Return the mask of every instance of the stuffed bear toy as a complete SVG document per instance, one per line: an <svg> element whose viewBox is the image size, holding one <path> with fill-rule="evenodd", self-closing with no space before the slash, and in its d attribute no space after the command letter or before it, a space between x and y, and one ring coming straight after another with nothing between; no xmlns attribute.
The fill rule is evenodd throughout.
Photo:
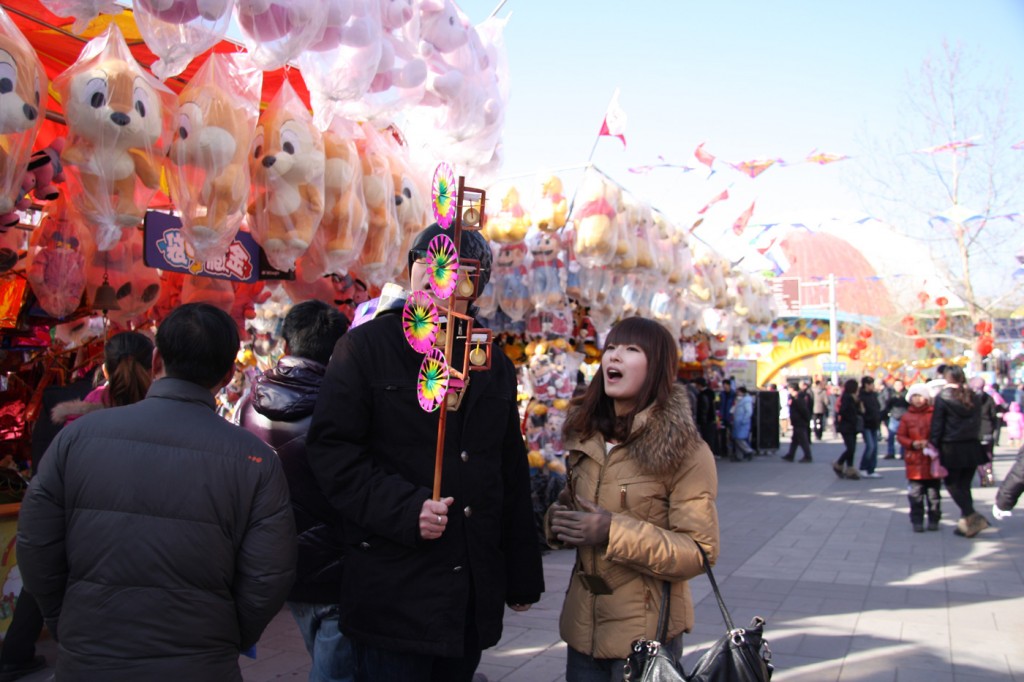
<svg viewBox="0 0 1024 682"><path fill-rule="evenodd" d="M520 196L516 187L510 186L501 201L501 209L487 215L484 233L488 240L501 244L515 244L523 241L532 222L530 216L525 210L520 201Z"/></svg>
<svg viewBox="0 0 1024 682"><path fill-rule="evenodd" d="M47 97L45 73L38 56L5 13L0 20L0 69L4 70L9 87L0 89L0 215L0 226L4 227L18 224L18 217L14 212L16 203L24 197L22 185L27 164L46 111L40 103Z"/></svg>
<svg viewBox="0 0 1024 682"><path fill-rule="evenodd" d="M562 181L556 176L550 176L542 183L542 195L537 207L533 212L534 221L538 229L547 232L554 232L563 228L566 223L568 210L566 197L562 194L563 188Z"/></svg>
<svg viewBox="0 0 1024 682"><path fill-rule="evenodd" d="M585 267L598 267L610 264L617 251L618 241L618 221L620 194L618 187L594 173L588 173L580 192L581 196L579 210L575 215L577 220L576 229L575 252L577 260Z"/></svg>
<svg viewBox="0 0 1024 682"><path fill-rule="evenodd" d="M56 184L65 182L65 177L59 155L64 145L64 138L56 138L49 146L34 153L31 157L21 181L21 196L15 204L12 212L0 216L0 226L8 227L18 224L20 217L16 211L25 211L31 208L33 202L29 195L33 195L37 201L51 201L58 198L60 191Z"/></svg>
<svg viewBox="0 0 1024 682"><path fill-rule="evenodd" d="M54 81L54 86L63 101L69 134L62 158L81 190L72 194L73 203L86 220L95 224L98 249L107 250L120 240L119 228L134 227L142 221L150 200L160 184L161 164L169 132L171 113L175 106L175 96L171 91L143 71L134 60L115 24L111 24L104 35L90 42L77 62Z"/></svg>
<svg viewBox="0 0 1024 682"><path fill-rule="evenodd" d="M235 235L242 220L250 186L248 158L254 132L255 112L249 112L243 104L211 79L196 86L187 86L180 95L175 136L170 148L169 184L172 198L182 215L184 233L194 250L196 260L202 262L222 255Z"/></svg>
<svg viewBox="0 0 1024 682"><path fill-rule="evenodd" d="M395 202L395 191L389 155L380 134L365 125L366 139L357 142L363 174L363 191L368 221L367 234L359 262L359 269L366 281L375 286L382 286L390 276L396 264L398 252L402 237Z"/></svg>
<svg viewBox="0 0 1024 682"><path fill-rule="evenodd" d="M347 271L357 259L365 241L367 232L367 217L363 194L363 181L362 168L355 142L329 130L324 133L326 163L324 176L325 194L325 211L320 230L323 239L325 272L342 274Z"/></svg>
<svg viewBox="0 0 1024 682"><path fill-rule="evenodd" d="M325 157L323 137L290 85L285 84L272 103L260 117L249 162L255 199L249 206L250 222L254 236L264 249L271 265L280 270L294 269L296 260L308 249L323 217Z"/></svg>

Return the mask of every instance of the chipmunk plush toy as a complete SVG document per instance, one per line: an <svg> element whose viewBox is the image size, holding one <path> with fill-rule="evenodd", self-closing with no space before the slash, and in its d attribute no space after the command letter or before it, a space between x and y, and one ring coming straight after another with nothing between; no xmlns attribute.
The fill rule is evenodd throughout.
<svg viewBox="0 0 1024 682"><path fill-rule="evenodd" d="M324 261L327 272L343 273L356 262L367 236L367 217L363 194L363 172L355 142L329 129L324 135L326 159L325 176L325 211L320 230L324 241Z"/></svg>
<svg viewBox="0 0 1024 682"><path fill-rule="evenodd" d="M196 260L203 262L223 254L241 224L250 185L248 158L256 120L256 112L212 80L197 79L180 92L176 133L170 149L169 183L172 199L182 215L183 230L195 253Z"/></svg>
<svg viewBox="0 0 1024 682"><path fill-rule="evenodd" d="M44 70L38 57L28 42L4 12L0 11L0 70L7 87L0 87L0 214L6 214L3 226L17 225L18 217L10 214L15 210L15 203L25 195L22 186L23 175L45 114L43 105L47 84Z"/></svg>
<svg viewBox="0 0 1024 682"><path fill-rule="evenodd" d="M375 286L382 286L392 273L401 239L401 234L395 202L395 191L389 158L384 141L379 134L369 126L363 126L366 138L357 144L361 161L363 177L363 190L368 219L367 234L360 259L359 269L369 283Z"/></svg>
<svg viewBox="0 0 1024 682"><path fill-rule="evenodd" d="M292 88L286 83L260 118L256 132L250 164L255 201L249 207L250 223L254 237L263 247L272 266L281 270L294 269L296 259L307 250L322 219L324 208L324 181L325 159L323 137Z"/></svg>
<svg viewBox="0 0 1024 682"><path fill-rule="evenodd" d="M175 95L137 65L115 24L111 24L106 33L89 43L76 64L59 76L54 85L64 104L69 134L62 158L73 181L77 182L81 190L72 194L72 200L85 219L96 225L99 250L109 250L120 238L119 228L134 227L142 221L150 200L159 186L162 159L169 134L171 113L175 107Z"/></svg>

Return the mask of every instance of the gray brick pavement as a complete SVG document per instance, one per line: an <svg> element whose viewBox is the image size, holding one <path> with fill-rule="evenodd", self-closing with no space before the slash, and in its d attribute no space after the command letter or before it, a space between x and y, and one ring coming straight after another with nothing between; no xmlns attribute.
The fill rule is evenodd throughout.
<svg viewBox="0 0 1024 682"><path fill-rule="evenodd" d="M881 480L837 480L829 465L842 449L837 441L814 442L814 464L787 463L775 456L758 458L752 463L719 462L722 551L716 573L735 622L745 624L756 614L765 617L779 682L830 681L927 682L1024 681L1024 508L971 541L951 534L958 515L954 503L944 494L942 532L911 533L901 460L880 460ZM504 636L499 645L485 652L479 670L493 682L551 682L564 679L565 649L558 636L557 618L574 559L571 551L549 552L544 560L548 592L524 615L507 611ZM307 678L309 662L289 613L277 615L260 642L258 660L241 659L246 682ZM692 580L697 623L684 644L689 665L725 629L706 579ZM1014 459L1011 448L998 448L995 469L999 481ZM989 514L994 488L974 488L979 511ZM45 640L39 650L53 663L56 647ZM31 682L50 679L53 671L22 678Z"/></svg>

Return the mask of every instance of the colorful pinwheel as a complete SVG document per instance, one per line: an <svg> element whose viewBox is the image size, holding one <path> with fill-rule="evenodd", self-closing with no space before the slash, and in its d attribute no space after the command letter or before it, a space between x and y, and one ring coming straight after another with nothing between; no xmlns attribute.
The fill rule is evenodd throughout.
<svg viewBox="0 0 1024 682"><path fill-rule="evenodd" d="M403 329L407 341L414 350L419 353L427 353L433 346L439 328L438 321L438 314L435 304L426 291L414 291L407 299L403 310L402 319Z"/></svg>
<svg viewBox="0 0 1024 682"><path fill-rule="evenodd" d="M455 290L459 265L458 255L454 243L447 235L442 234L433 238L428 246L427 259L430 277L429 283L435 295L440 299L448 299Z"/></svg>
<svg viewBox="0 0 1024 682"><path fill-rule="evenodd" d="M448 391L449 377L449 369L444 354L438 349L432 348L424 358L421 365L417 381L417 398L422 409L429 412L436 410L443 402Z"/></svg>
<svg viewBox="0 0 1024 682"><path fill-rule="evenodd" d="M432 188L432 202L433 214L439 226L444 229L448 228L454 219L456 210L457 190L453 170L449 164L442 162L437 167L434 174Z"/></svg>

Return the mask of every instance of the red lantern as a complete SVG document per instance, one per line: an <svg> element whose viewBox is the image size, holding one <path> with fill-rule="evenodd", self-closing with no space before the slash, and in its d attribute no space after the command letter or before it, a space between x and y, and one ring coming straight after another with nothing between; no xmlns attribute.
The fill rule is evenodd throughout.
<svg viewBox="0 0 1024 682"><path fill-rule="evenodd" d="M987 356L994 350L994 341L991 335L984 334L975 341L975 350L982 358Z"/></svg>
<svg viewBox="0 0 1024 682"><path fill-rule="evenodd" d="M919 337L915 339L914 344L915 348L919 349L923 349L927 345L927 341L923 338Z"/></svg>
<svg viewBox="0 0 1024 682"><path fill-rule="evenodd" d="M901 321L903 325L909 327L913 326L915 320L914 316L907 314Z"/></svg>
<svg viewBox="0 0 1024 682"><path fill-rule="evenodd" d="M926 292L922 291L917 294L917 297L921 304L922 308L925 306L930 297Z"/></svg>
<svg viewBox="0 0 1024 682"><path fill-rule="evenodd" d="M870 339L873 334L872 330L868 328L862 328L859 333L859 336L863 339Z"/></svg>
<svg viewBox="0 0 1024 682"><path fill-rule="evenodd" d="M975 329L977 333L982 335L987 334L991 334L993 328L991 322L985 321L979 321L975 326Z"/></svg>
<svg viewBox="0 0 1024 682"><path fill-rule="evenodd" d="M948 299L945 297L939 297L935 299L935 304L941 308L942 307L946 306L948 303Z"/></svg>
<svg viewBox="0 0 1024 682"><path fill-rule="evenodd" d="M947 319L946 312L942 310L936 323L932 329L933 332L937 332L944 331L947 327Z"/></svg>
<svg viewBox="0 0 1024 682"><path fill-rule="evenodd" d="M862 338L856 341L854 345L857 349L862 350L866 350L868 343Z"/></svg>
<svg viewBox="0 0 1024 682"><path fill-rule="evenodd" d="M907 330L907 334L910 336L918 336L919 334L919 330L915 328L911 328Z"/></svg>
<svg viewBox="0 0 1024 682"><path fill-rule="evenodd" d="M854 348L848 352L849 357L854 360L858 360L860 357L860 349Z"/></svg>

